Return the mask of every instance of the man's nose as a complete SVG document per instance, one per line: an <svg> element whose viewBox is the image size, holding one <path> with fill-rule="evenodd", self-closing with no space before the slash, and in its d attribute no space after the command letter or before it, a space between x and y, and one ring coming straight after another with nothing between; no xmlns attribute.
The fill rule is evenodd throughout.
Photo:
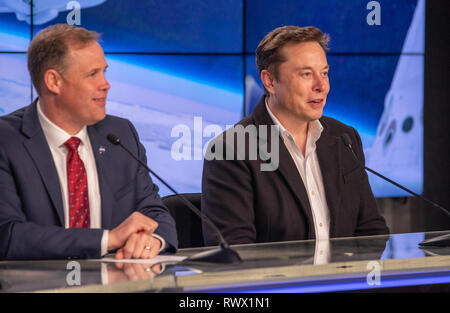
<svg viewBox="0 0 450 313"><path fill-rule="evenodd" d="M103 81L100 87L100 89L104 91L108 91L111 87L108 81L105 76L104 74L103 76Z"/></svg>
<svg viewBox="0 0 450 313"><path fill-rule="evenodd" d="M313 91L318 92L322 92L326 90L328 85L328 81L326 77L324 77L319 74L315 74L314 77Z"/></svg>
<svg viewBox="0 0 450 313"><path fill-rule="evenodd" d="M314 91L321 92L324 90L325 90L327 82L326 82L324 77L323 77L319 74L315 74L314 76L314 80L313 89Z"/></svg>

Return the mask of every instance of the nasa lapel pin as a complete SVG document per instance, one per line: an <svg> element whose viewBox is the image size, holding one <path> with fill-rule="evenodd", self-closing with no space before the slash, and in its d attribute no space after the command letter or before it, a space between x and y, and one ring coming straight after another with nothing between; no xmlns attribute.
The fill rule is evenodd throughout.
<svg viewBox="0 0 450 313"><path fill-rule="evenodd" d="M106 148L102 145L100 147L99 145L98 151L100 155L102 155L106 152Z"/></svg>

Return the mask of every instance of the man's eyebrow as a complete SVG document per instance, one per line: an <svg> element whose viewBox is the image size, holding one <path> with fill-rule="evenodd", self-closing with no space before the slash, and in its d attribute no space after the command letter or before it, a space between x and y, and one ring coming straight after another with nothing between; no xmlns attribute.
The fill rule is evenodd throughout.
<svg viewBox="0 0 450 313"><path fill-rule="evenodd" d="M100 71L103 69L100 67L95 67L97 68L93 68L87 71L86 73L95 73ZM104 72L108 67L108 65L106 65L103 70Z"/></svg>
<svg viewBox="0 0 450 313"><path fill-rule="evenodd" d="M313 68L309 66L303 66L305 67L301 67L297 68L298 71L303 70L313 70ZM331 67L328 65L327 65L323 67L322 70L327 70Z"/></svg>
<svg viewBox="0 0 450 313"><path fill-rule="evenodd" d="M303 66L305 67L300 67L296 69L298 70L312 70L312 67L308 66Z"/></svg>
<svg viewBox="0 0 450 313"><path fill-rule="evenodd" d="M104 72L109 66L108 63L103 69ZM102 70L102 67L98 67L100 68L95 68L95 70L98 70L96 71L101 70Z"/></svg>
<svg viewBox="0 0 450 313"><path fill-rule="evenodd" d="M85 72L85 75L89 75L94 74L100 71L100 68L92 68L88 70Z"/></svg>

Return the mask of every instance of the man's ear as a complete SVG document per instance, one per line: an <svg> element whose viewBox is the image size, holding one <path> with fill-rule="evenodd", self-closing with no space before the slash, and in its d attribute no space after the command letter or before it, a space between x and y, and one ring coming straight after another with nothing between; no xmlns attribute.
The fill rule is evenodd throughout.
<svg viewBox="0 0 450 313"><path fill-rule="evenodd" d="M57 95L60 94L63 81L61 75L54 69L48 69L44 74L44 81L43 81L46 88L52 93Z"/></svg>
<svg viewBox="0 0 450 313"><path fill-rule="evenodd" d="M274 83L274 76L267 70L262 70L260 74L260 78L263 85L267 91L271 94L275 94Z"/></svg>

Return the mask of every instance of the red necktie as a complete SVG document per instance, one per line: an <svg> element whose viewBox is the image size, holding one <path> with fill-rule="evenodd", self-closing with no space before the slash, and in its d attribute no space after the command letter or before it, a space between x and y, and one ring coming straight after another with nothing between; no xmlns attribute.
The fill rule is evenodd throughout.
<svg viewBox="0 0 450 313"><path fill-rule="evenodd" d="M70 227L85 228L90 228L90 217L88 193L86 170L82 161L79 156L77 150L81 140L76 137L72 137L64 143L69 152L67 158L67 174L68 182L69 204L69 223Z"/></svg>

